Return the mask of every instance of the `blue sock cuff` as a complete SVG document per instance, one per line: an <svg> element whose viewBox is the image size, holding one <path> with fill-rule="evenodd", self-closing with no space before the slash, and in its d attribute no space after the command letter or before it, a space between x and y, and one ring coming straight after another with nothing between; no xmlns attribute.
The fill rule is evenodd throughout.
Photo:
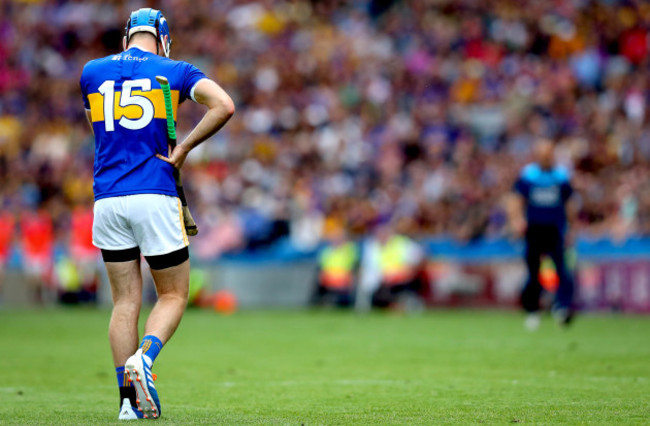
<svg viewBox="0 0 650 426"><path fill-rule="evenodd" d="M115 368L116 375L117 377L118 387L122 387L127 386L127 382L125 372L125 368L126 367L123 366Z"/></svg>
<svg viewBox="0 0 650 426"><path fill-rule="evenodd" d="M151 335L144 336L144 337L140 346L143 355L147 355L153 362L158 355L161 350L163 345L160 339L155 336Z"/></svg>

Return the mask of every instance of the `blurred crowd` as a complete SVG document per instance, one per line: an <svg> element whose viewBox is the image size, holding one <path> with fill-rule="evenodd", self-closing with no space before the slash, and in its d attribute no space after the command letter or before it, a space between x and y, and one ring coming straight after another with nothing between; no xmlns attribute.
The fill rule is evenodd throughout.
<svg viewBox="0 0 650 426"><path fill-rule="evenodd" d="M93 139L84 115L78 81L86 61L120 51L124 25L131 10L146 6L162 9L169 23L173 38L172 58L190 61L223 86L236 102L237 112L225 128L193 153L184 168L186 191L201 231L193 245L194 254L207 259L238 249L263 247L287 235L297 247L310 248L342 226L353 236L365 235L388 217L400 232L413 236L446 235L465 241L509 235L503 200L522 166L531 159L531 145L538 136L556 140L557 161L571 169L580 204L577 231L591 235L612 235L617 238L650 233L650 127L648 123L648 37L650 4L643 1L589 0L406 0L402 1L210 0L114 1L82 0L0 1L0 205L18 221L33 214L50 222L53 241L68 241L75 211L81 216L92 209ZM190 102L179 109L178 125L179 141L200 120L204 110Z"/></svg>

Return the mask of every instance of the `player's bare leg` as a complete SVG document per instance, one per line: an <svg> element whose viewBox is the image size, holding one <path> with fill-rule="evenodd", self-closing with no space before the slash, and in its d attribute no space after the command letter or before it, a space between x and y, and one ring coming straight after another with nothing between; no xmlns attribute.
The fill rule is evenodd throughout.
<svg viewBox="0 0 650 426"><path fill-rule="evenodd" d="M125 362L125 369L129 374L137 395L136 405L144 418L158 418L161 414L161 406L157 391L154 385L154 376L151 370L154 361L163 346L172 336L179 324L187 303L189 287L189 258L179 264L167 268L151 270L158 295L158 299L145 325L145 335L139 349Z"/></svg>
<svg viewBox="0 0 650 426"><path fill-rule="evenodd" d="M169 340L178 326L180 322L188 301L190 261L186 259L184 262L176 266L164 269L156 270L151 270L154 279L158 297L157 301L147 320L145 327L145 335L153 335L159 338L163 344Z"/></svg>
<svg viewBox="0 0 650 426"><path fill-rule="evenodd" d="M122 420L142 418L142 414L137 414L135 389L127 383L124 371L125 361L136 351L138 344L138 321L142 300L142 277L140 267L140 257L134 260L122 262L105 262L106 268L111 285L112 297L114 305L109 326L109 337L120 393L120 413L118 418Z"/></svg>
<svg viewBox="0 0 650 426"><path fill-rule="evenodd" d="M142 300L142 277L140 267L140 259L126 262L105 262L106 268L111 285L112 295L114 305L109 326L109 338L115 367L124 366L126 360L137 350L139 341L138 332L138 321Z"/></svg>

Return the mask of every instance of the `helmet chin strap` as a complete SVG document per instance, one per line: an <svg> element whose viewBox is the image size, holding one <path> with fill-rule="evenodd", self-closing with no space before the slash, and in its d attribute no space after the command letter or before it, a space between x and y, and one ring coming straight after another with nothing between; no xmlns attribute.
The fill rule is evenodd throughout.
<svg viewBox="0 0 650 426"><path fill-rule="evenodd" d="M160 39L160 44L162 47L165 57L169 58L170 52L170 43L165 43L164 36L161 36Z"/></svg>

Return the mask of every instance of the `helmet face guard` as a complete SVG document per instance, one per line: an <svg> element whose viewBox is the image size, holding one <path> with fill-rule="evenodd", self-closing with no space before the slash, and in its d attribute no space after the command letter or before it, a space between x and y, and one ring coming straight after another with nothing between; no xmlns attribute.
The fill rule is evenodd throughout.
<svg viewBox="0 0 650 426"><path fill-rule="evenodd" d="M136 33L141 32L148 32L154 35L156 39L162 45L164 56L169 57L172 42L168 25L166 20L159 10L148 8L142 8L131 13L126 25L125 32L127 46L131 36Z"/></svg>

